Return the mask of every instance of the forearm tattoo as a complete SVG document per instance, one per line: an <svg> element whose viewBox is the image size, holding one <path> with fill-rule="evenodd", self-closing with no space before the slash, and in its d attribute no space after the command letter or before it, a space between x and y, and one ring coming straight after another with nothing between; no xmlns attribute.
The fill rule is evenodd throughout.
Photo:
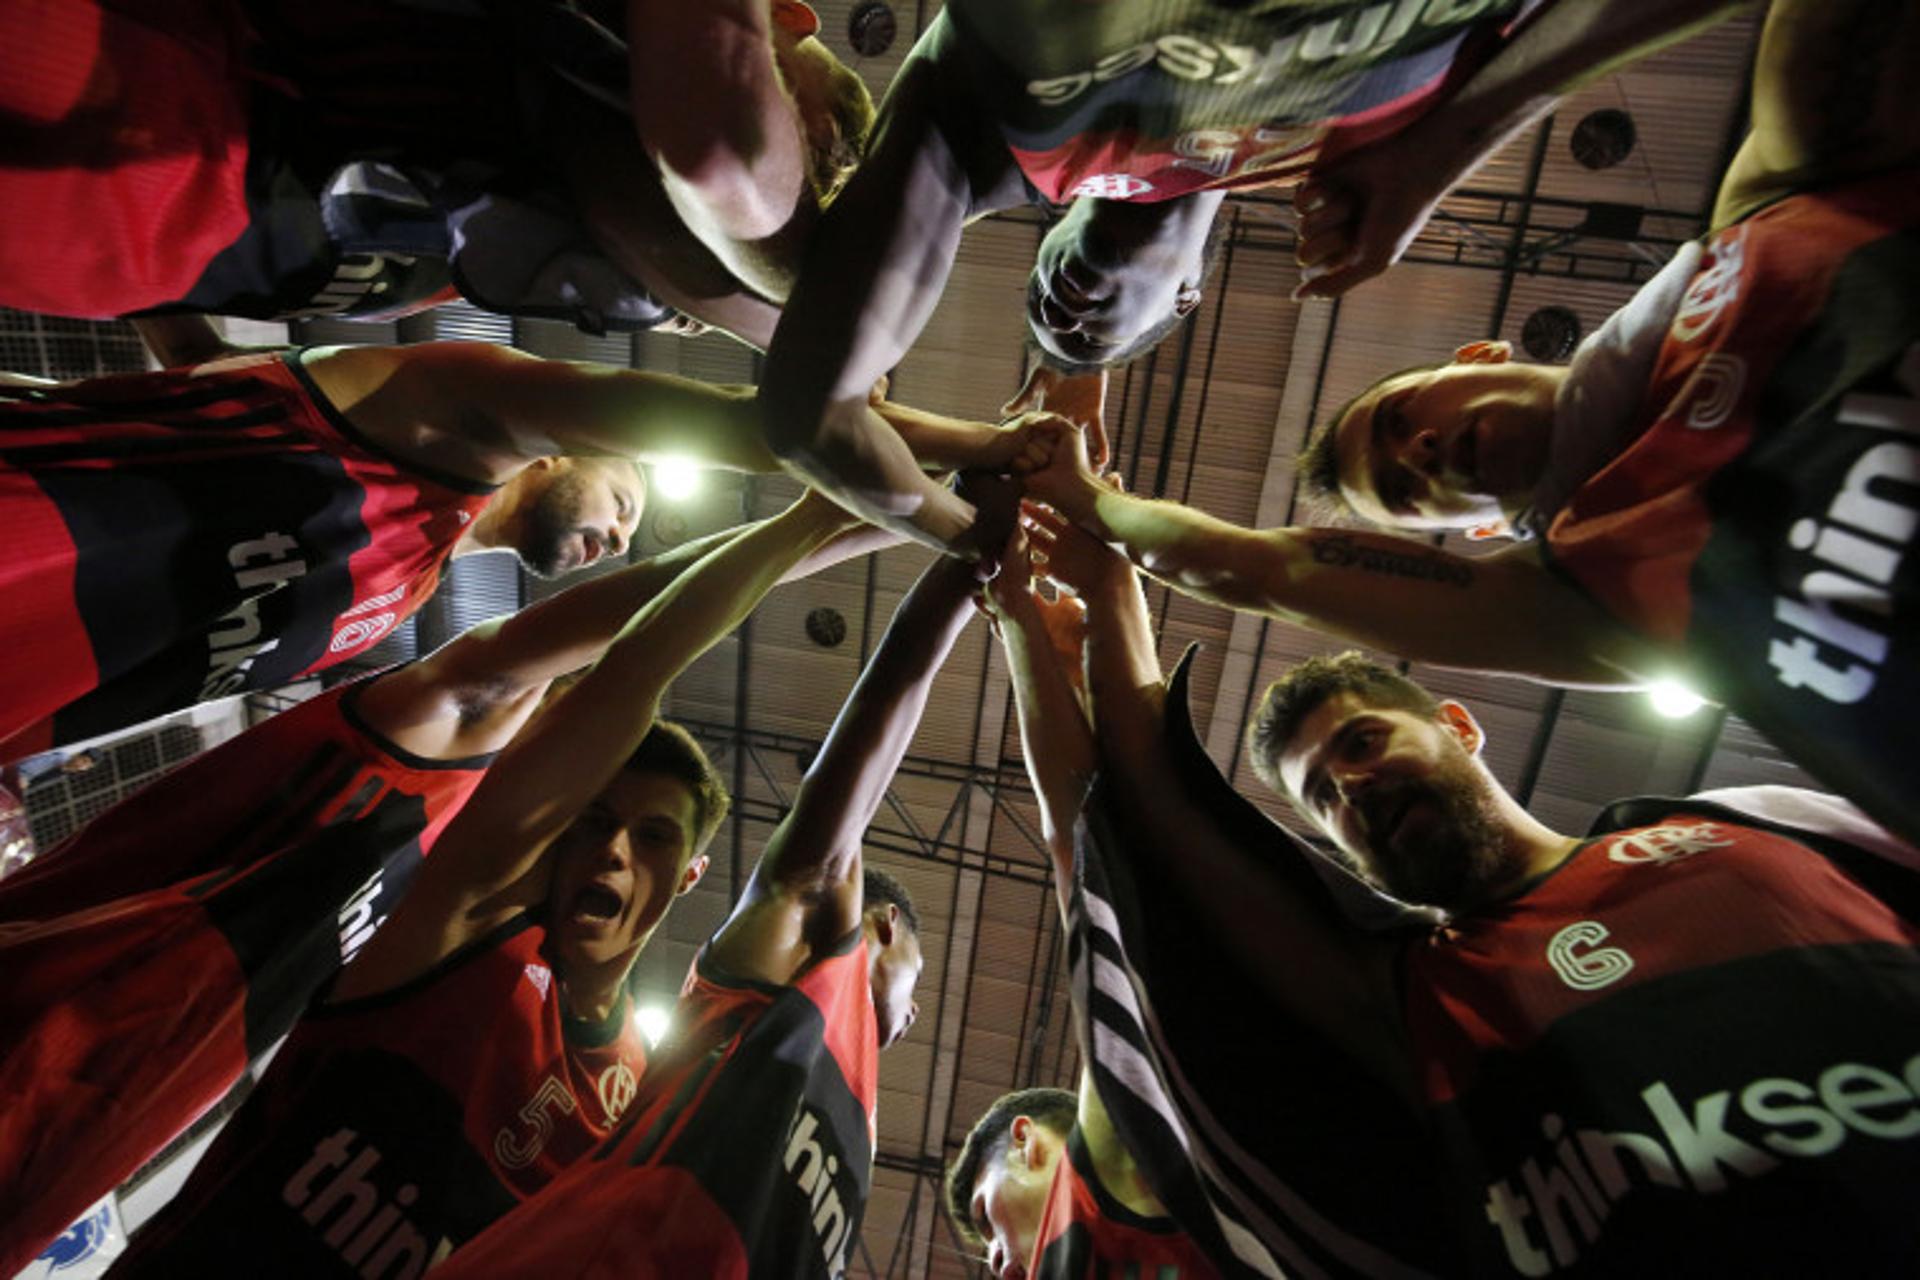
<svg viewBox="0 0 1920 1280"><path fill-rule="evenodd" d="M1429 581L1464 589L1473 582L1473 568L1459 558L1410 543L1391 548L1347 534L1319 534L1306 539L1314 564L1337 569L1352 569L1385 576Z"/></svg>

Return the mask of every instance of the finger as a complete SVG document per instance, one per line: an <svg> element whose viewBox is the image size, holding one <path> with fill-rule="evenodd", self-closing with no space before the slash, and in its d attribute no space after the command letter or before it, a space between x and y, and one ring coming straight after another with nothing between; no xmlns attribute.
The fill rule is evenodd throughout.
<svg viewBox="0 0 1920 1280"><path fill-rule="evenodd" d="M1320 267L1325 268L1336 263L1354 251L1355 244L1354 235L1355 227L1348 222L1313 236L1303 236L1296 244L1296 261L1304 268Z"/></svg>
<svg viewBox="0 0 1920 1280"><path fill-rule="evenodd" d="M1022 514L1030 519L1028 526L1030 532L1037 531L1051 534L1065 528L1068 523L1064 517L1050 506L1028 500L1022 500Z"/></svg>
<svg viewBox="0 0 1920 1280"><path fill-rule="evenodd" d="M1311 299L1328 299L1340 296L1382 272L1388 264L1356 256L1336 267L1316 272L1309 276L1303 272L1302 282L1295 290L1293 296L1296 301Z"/></svg>
<svg viewBox="0 0 1920 1280"><path fill-rule="evenodd" d="M1019 391L1001 407L1002 418L1009 417L1036 409L1044 402L1046 377L1049 372L1044 365L1036 364Z"/></svg>
<svg viewBox="0 0 1920 1280"><path fill-rule="evenodd" d="M1339 227L1357 221L1358 203L1353 197L1345 194L1333 194L1312 208L1301 212L1297 233L1304 239L1322 234L1331 228Z"/></svg>

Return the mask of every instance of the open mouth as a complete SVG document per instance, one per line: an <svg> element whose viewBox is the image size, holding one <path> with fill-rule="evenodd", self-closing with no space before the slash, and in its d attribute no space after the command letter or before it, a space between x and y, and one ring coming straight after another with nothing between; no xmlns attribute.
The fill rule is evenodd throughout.
<svg viewBox="0 0 1920 1280"><path fill-rule="evenodd" d="M610 921L619 915L623 905L619 895L605 885L594 884L585 886L576 893L571 904L570 914L574 919L590 923L602 923Z"/></svg>

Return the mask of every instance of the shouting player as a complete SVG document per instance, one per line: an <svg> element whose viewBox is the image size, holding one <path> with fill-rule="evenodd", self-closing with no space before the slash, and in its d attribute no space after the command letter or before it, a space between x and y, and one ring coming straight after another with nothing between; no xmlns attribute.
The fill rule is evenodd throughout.
<svg viewBox="0 0 1920 1280"><path fill-rule="evenodd" d="M674 900L698 882L728 799L702 752L679 727L653 721L658 702L679 672L742 620L785 570L823 545L848 518L825 500L807 496L787 515L738 534L648 603L595 667L508 747L423 868L390 922L349 966L293 1036L176 1200L118 1266L127 1275L250 1274L262 1257L309 1276L418 1272L595 1147L620 1118L644 1066L625 989L627 973Z"/></svg>
<svg viewBox="0 0 1920 1280"><path fill-rule="evenodd" d="M946 1178L946 1209L963 1238L984 1251L989 1272L996 1277L1096 1280L1119 1274L1208 1280L1216 1274L1195 1243L1170 1219L1113 1127L1091 1076L1084 1072L1077 1093L1055 1088L1026 1089L1005 1095L974 1125ZM1021 538L988 590L987 601L1006 649L1021 729L1022 753L1035 788L1069 947L1076 1015L1085 1044L1089 1002L1105 998L1078 981L1090 966L1108 962L1091 954L1085 904L1077 889L1072 832L1095 767L1095 746L1080 705L1080 605L1064 593L1050 603L1032 589L1030 563Z"/></svg>
<svg viewBox="0 0 1920 1280"><path fill-rule="evenodd" d="M107 731L208 698L282 684L367 651L433 593L448 556L509 547L536 573L559 574L627 550L645 502L644 478L630 458L678 455L724 467L768 471L779 465L763 445L751 389L714 387L670 376L541 359L491 344L450 342L393 348L338 348L243 357L194 368L53 386L0 388L0 514L15 539L0 574L9 607L0 618L0 642L15 659L0 669L0 758ZM1025 438L1023 426L1004 430L888 407L934 465L1006 464Z"/></svg>
<svg viewBox="0 0 1920 1280"><path fill-rule="evenodd" d="M871 1184L879 1050L905 1036L917 1013L912 993L923 963L916 916L902 886L862 862L862 838L916 729L935 676L970 615L974 575L964 562L937 559L906 596L803 781L790 812L775 829L737 907L697 957L675 1014L675 1025L617 1136L446 1262L447 1279L611 1274L719 1277L837 1277L852 1253Z"/></svg>
<svg viewBox="0 0 1920 1280"><path fill-rule="evenodd" d="M0 917L16 924L0 946L14 979L0 998L10 1051L0 1062L0 1127L12 1159L0 1188L12 1208L0 1233L0 1259L24 1259L219 1098L247 1064L286 1032L315 988L362 946L394 908L429 846L473 791L492 756L531 715L551 680L594 659L634 613L691 564L733 536L726 533L570 590L512 616L475 628L420 662L331 691L190 762L0 885ZM821 529L836 528L837 509L818 498L757 529L756 547L778 539L769 572L831 562L861 543L848 538L815 555Z"/></svg>

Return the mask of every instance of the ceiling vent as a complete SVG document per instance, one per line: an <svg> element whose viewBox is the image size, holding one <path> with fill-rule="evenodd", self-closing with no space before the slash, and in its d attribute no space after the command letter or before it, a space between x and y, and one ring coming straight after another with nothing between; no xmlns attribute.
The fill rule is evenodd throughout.
<svg viewBox="0 0 1920 1280"><path fill-rule="evenodd" d="M804 623L806 634L817 645L827 648L838 647L846 638L847 626L844 617L835 609L823 606L814 609L807 614Z"/></svg>
<svg viewBox="0 0 1920 1280"><path fill-rule="evenodd" d="M1590 170L1604 170L1618 165L1633 151L1637 137L1636 128L1630 115L1618 109L1601 109L1591 113L1578 122L1572 133L1570 143L1572 154L1579 163Z"/></svg>
<svg viewBox="0 0 1920 1280"><path fill-rule="evenodd" d="M892 46L897 34L897 19L891 6L882 0L864 0L853 8L849 18L848 37L852 48L863 57L875 57L884 53Z"/></svg>
<svg viewBox="0 0 1920 1280"><path fill-rule="evenodd" d="M1567 360L1575 350L1582 334L1581 322L1573 311L1563 306L1549 305L1537 310L1527 317L1522 329L1521 344L1526 353L1537 361L1556 363Z"/></svg>

